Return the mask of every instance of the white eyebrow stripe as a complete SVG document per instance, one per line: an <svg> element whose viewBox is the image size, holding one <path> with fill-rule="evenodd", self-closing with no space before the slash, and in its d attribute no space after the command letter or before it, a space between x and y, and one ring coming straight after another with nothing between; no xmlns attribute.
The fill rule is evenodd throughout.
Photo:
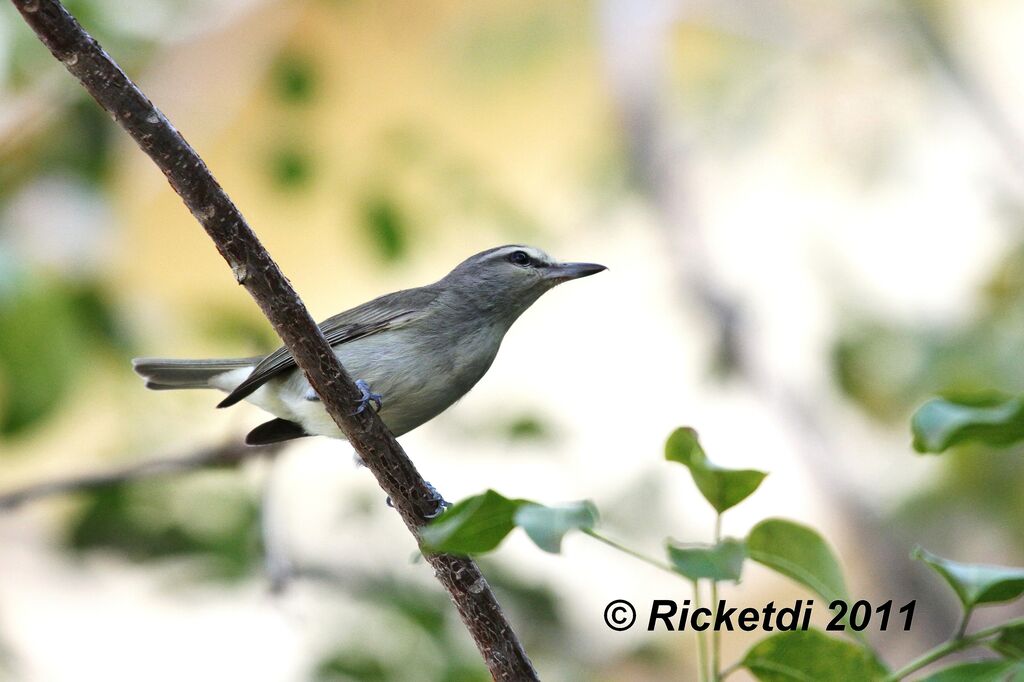
<svg viewBox="0 0 1024 682"><path fill-rule="evenodd" d="M481 263L483 262L507 259L513 253L517 251L522 251L528 254L532 260L541 265L548 266L557 264L557 262L540 249L528 245L520 244L512 244L494 248L477 255L475 262Z"/></svg>

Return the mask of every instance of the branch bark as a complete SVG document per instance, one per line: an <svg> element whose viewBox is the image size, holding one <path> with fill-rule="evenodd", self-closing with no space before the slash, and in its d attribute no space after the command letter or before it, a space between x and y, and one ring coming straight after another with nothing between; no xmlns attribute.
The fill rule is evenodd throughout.
<svg viewBox="0 0 1024 682"><path fill-rule="evenodd" d="M231 268L236 279L253 297L308 379L327 410L391 500L411 533L419 540L418 529L428 521L423 512L433 509L433 494L409 458L372 409L354 415L360 394L293 288L199 156L155 106L57 0L12 0L18 11L48 49L152 159L205 230ZM455 604L495 680L538 680L538 675L475 562L467 557L426 554L426 559Z"/></svg>

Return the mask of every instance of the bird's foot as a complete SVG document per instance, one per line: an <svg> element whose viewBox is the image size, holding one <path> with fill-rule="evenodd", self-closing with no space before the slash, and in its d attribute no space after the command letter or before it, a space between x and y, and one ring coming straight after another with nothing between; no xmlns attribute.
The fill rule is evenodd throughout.
<svg viewBox="0 0 1024 682"><path fill-rule="evenodd" d="M364 411L369 403L373 403L378 411L381 409L383 396L381 394L373 393L370 389L368 383L360 379L355 382L356 387L360 390L361 394L359 406L351 415L351 417ZM305 396L305 400L315 402L319 402L321 397L310 387Z"/></svg>
<svg viewBox="0 0 1024 682"><path fill-rule="evenodd" d="M451 506L436 489L433 485L425 481L425 484L430 494L427 498L418 501L423 516L428 519L433 519L437 517L447 508ZM393 500L388 496L386 500L387 506L394 508Z"/></svg>
<svg viewBox="0 0 1024 682"><path fill-rule="evenodd" d="M355 385L361 392L359 407L352 413L352 416L362 413L366 408L368 404L373 403L378 411L381 409L383 396L381 394L373 393L370 389L369 385L363 379L355 381Z"/></svg>

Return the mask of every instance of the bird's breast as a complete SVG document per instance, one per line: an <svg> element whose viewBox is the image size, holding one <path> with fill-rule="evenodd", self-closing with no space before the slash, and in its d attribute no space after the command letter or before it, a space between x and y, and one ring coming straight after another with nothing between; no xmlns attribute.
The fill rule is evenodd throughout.
<svg viewBox="0 0 1024 682"><path fill-rule="evenodd" d="M496 356L503 334L489 329L478 329L462 333L457 329L436 329L426 332L411 326L364 338L336 348L339 359L353 377L367 381L373 391L384 396L380 415L394 434L400 435L417 427L438 415L467 393L484 375Z"/></svg>

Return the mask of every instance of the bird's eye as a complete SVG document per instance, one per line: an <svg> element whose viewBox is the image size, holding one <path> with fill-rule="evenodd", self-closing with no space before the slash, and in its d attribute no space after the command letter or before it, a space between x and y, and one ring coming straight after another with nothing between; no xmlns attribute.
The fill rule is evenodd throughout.
<svg viewBox="0 0 1024 682"><path fill-rule="evenodd" d="M519 266L525 266L529 265L531 261L530 257L525 251L517 250L510 254L509 261L513 264Z"/></svg>

